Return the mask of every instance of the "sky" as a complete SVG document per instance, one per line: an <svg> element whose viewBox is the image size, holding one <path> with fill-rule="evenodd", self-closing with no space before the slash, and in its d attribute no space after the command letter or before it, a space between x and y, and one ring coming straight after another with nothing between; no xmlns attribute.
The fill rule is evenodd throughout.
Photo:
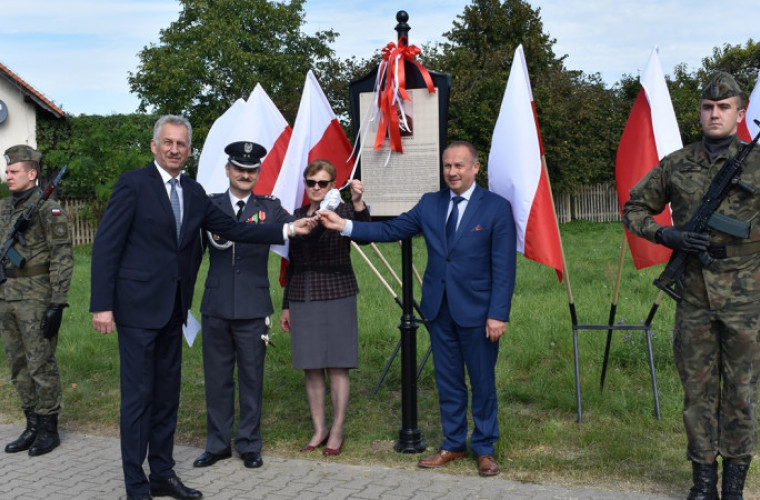
<svg viewBox="0 0 760 500"><path fill-rule="evenodd" d="M178 0L3 0L0 6L0 61L71 115L129 113L136 111L139 99L128 91L127 73L136 71L139 63L138 54L144 47L159 43L159 32L178 18L181 6ZM539 9L545 33L555 40L554 51L557 56L567 55L565 67L590 74L598 72L609 86L626 74L637 76L646 63L653 48L658 45L664 72L670 75L677 64L686 63L689 71L700 68L702 59L712 55L713 48L727 44L744 46L750 38L758 40L756 0L732 0L730 10L714 0L528 0L533 9ZM407 0L400 2L357 0L305 0L305 32L310 34L320 30L332 29L341 34L332 46L339 58L365 58L397 38L395 14L400 8L410 13L410 43L415 45L444 40L442 36L470 2L466 0Z"/></svg>

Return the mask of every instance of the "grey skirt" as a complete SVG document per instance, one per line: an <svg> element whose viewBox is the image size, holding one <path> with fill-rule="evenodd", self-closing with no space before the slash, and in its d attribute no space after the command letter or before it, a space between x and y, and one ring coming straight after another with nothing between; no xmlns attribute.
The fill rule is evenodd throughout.
<svg viewBox="0 0 760 500"><path fill-rule="evenodd" d="M290 315L292 364L293 369L358 368L358 324L356 295L338 299L315 301L289 301Z"/></svg>

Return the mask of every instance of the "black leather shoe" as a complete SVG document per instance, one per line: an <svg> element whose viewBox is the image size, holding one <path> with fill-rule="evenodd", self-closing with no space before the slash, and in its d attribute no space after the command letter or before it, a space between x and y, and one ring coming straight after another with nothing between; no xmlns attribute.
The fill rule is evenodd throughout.
<svg viewBox="0 0 760 500"><path fill-rule="evenodd" d="M247 468L258 468L263 465L263 461L260 453L256 452L247 452L241 454L241 458L244 462L244 466Z"/></svg>
<svg viewBox="0 0 760 500"><path fill-rule="evenodd" d="M217 461L229 458L231 457L231 452L232 451L228 450L224 452L219 454L206 451L196 459L193 463L193 467L207 467L215 464Z"/></svg>
<svg viewBox="0 0 760 500"><path fill-rule="evenodd" d="M186 487L177 476L164 480L150 480L150 494L153 496L170 496L179 500L191 500L203 498L203 495L200 491Z"/></svg>
<svg viewBox="0 0 760 500"><path fill-rule="evenodd" d="M144 494L128 494L127 496L127 500L152 500L153 497L150 494L146 493Z"/></svg>

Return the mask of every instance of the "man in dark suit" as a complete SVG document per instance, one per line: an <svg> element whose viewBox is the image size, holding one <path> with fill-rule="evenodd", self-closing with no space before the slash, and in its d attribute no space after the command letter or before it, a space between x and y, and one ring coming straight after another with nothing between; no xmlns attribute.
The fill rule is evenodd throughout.
<svg viewBox="0 0 760 500"><path fill-rule="evenodd" d="M379 223L347 222L332 212L320 211L321 224L359 241L393 241L405 239L422 232L426 241L428 257L422 288L421 312L428 320L444 438L440 451L433 456L420 460L418 466L425 468L436 468L466 456L468 392L464 375L466 366L472 390L472 414L474 427L469 445L477 459L480 476L498 475L499 469L494 457L494 444L499 436L495 379L495 365L498 354L498 340L506 331L515 279L515 229L510 202L476 185L475 180L479 167L477 152L469 142L457 141L448 146L443 154L443 174L449 189L425 194L411 210L391 220Z"/></svg>
<svg viewBox="0 0 760 500"><path fill-rule="evenodd" d="M207 438L205 450L192 464L196 467L206 467L231 456L231 439L235 414L235 384L233 373L237 362L240 415L234 445L246 467L257 468L263 466L260 422L266 343L269 327L269 317L274 311L269 291L268 266L269 245L233 243L222 239L216 234L206 233L209 246L209 268L201 307L202 319L204 375L207 415ZM238 141L228 145L224 150L229 156L225 171L229 181L229 188L225 193L210 195L211 202L230 217L251 224L276 224L280 227L293 219L282 207L279 200L271 196L260 196L252 193L259 177L262 158L268 153L263 146L249 141Z"/></svg>
<svg viewBox="0 0 760 500"><path fill-rule="evenodd" d="M283 225L251 225L237 222L213 205L200 184L180 173L191 151L191 125L183 116L165 115L156 122L150 148L156 160L144 168L123 174L114 188L93 245L90 310L93 314L93 327L103 335L118 330L121 383L121 406L120 429L122 458L128 500L145 499L155 496L170 496L180 499L202 498L201 492L184 486L173 470L173 440L179 405L182 325L186 320L202 255L201 229L209 230L231 240L260 243L281 243L288 237L308 233L314 222L305 220ZM141 468L147 454L150 468L150 480Z"/></svg>

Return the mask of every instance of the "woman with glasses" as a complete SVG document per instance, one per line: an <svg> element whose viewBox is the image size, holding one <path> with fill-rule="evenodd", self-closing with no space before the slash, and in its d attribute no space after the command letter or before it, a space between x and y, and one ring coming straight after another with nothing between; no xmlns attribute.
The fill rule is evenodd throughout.
<svg viewBox="0 0 760 500"><path fill-rule="evenodd" d="M312 439L299 450L304 453L326 445L323 455L332 456L341 454L344 439L343 430L350 389L349 370L358 366L358 326L356 296L359 290L350 260L350 239L342 236L337 232L320 226L307 238L291 240L289 252L290 262L287 270L281 324L283 331L291 333L292 366L305 372L306 392L314 429ZM314 160L304 170L304 180L309 203L294 211L296 217L315 215L326 196L335 186L336 168L327 160ZM362 199L363 186L359 180L350 180L349 185L351 196L351 204L340 202L333 210L342 217L362 221L370 221L369 211ZM327 426L325 412L326 377L329 381L333 418L331 427Z"/></svg>

